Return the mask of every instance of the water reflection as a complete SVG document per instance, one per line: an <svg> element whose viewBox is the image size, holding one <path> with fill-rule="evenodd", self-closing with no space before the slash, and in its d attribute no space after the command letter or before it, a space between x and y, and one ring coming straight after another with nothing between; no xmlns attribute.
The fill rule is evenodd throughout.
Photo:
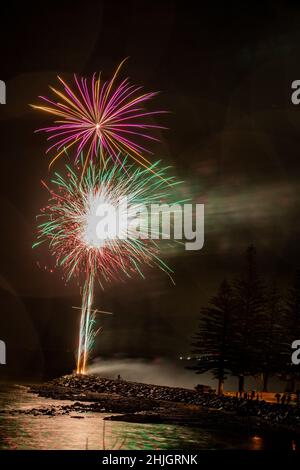
<svg viewBox="0 0 300 470"><path fill-rule="evenodd" d="M74 412L70 415L61 415L53 417L44 415L36 416L21 414L0 414L0 449L75 449L114 450L125 449L131 450L140 449L151 450L170 449L250 449L257 450L267 448L296 448L296 441L288 436L278 437L278 442L272 438L255 435L243 435L239 432L230 432L226 431L191 428L181 426L149 424L145 425L103 420L107 413L88 413L82 414ZM59 401L41 398L27 392L27 388L16 386L0 387L0 410L26 409L46 407L72 403L67 401Z"/></svg>

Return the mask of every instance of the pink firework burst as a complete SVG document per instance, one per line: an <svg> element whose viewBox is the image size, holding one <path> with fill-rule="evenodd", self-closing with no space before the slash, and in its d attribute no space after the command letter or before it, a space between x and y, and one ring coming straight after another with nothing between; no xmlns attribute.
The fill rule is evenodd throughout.
<svg viewBox="0 0 300 470"><path fill-rule="evenodd" d="M50 87L60 101L55 101L43 96L39 97L48 105L31 105L36 109L55 115L59 119L55 121L55 125L38 130L49 134L48 140L51 144L46 153L55 150L56 154L51 161L49 167L70 147L76 148L74 160L78 160L80 154L84 151L86 157L84 171L88 161L99 155L104 165L108 155L118 160L120 153L129 155L142 166L148 167L152 164L143 154L152 152L135 141L137 137L145 140L159 141L150 133L155 129L165 129L165 127L147 123L148 118L157 114L165 113L167 111L146 111L142 105L158 93L152 92L140 94L141 86L131 85L127 77L116 86L115 82L123 61L118 67L111 80L101 83L101 77L94 74L91 80L74 75L75 92L61 77L57 77L63 86L63 91Z"/></svg>

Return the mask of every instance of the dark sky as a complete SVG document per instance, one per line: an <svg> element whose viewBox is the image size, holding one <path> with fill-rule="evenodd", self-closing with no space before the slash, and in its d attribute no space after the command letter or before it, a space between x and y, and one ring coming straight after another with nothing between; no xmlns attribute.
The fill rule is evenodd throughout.
<svg viewBox="0 0 300 470"><path fill-rule="evenodd" d="M262 2L258 5L225 4L220 6L201 3L201 9L196 9L195 2L148 2L144 1L108 2L97 1L32 4L11 1L1 5L0 78L7 83L7 104L0 106L1 165L0 205L2 214L2 229L0 233L0 338L5 339L10 350L33 349L36 353L36 368L44 368L46 350L66 350L75 347L79 312L71 309L81 302L76 282L65 286L58 271L52 274L38 268L36 262L50 263L46 253L36 253L31 248L35 232L35 216L47 198L39 182L48 174L45 137L33 131L49 122L48 117L30 109L28 103L36 103L38 94L48 94L48 84L55 84L57 73L69 80L74 72L86 76L101 70L109 78L122 58L130 56L120 75L148 89L162 92L150 105L149 109L162 108L172 111L163 121L170 128L162 134L162 143L154 148L156 156L173 165L173 173L183 180L195 202L205 202L205 245L201 252L185 252L167 259L175 271L175 288L163 273L152 270L145 281L137 279L125 285L113 284L97 294L96 305L113 311L115 316L103 319L104 330L97 343L98 354L124 353L139 356L170 356L187 350L190 338L196 326L200 308L214 291L223 277L236 276L242 268L245 248L252 243L256 245L261 272L269 278L274 277L284 286L299 265L300 215L299 191L300 161L300 108L291 103L291 82L300 78L300 9L286 2ZM24 359L25 367L34 367Z"/></svg>

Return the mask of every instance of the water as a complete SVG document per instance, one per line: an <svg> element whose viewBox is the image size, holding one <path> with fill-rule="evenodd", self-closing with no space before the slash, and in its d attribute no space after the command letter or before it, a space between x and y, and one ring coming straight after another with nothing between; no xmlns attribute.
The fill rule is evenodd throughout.
<svg viewBox="0 0 300 470"><path fill-rule="evenodd" d="M0 449L42 449L81 450L88 449L101 450L124 449L129 450L142 449L149 450L172 449L251 449L278 448L278 442L265 436L243 435L239 432L224 433L224 431L199 429L173 425L137 424L103 420L107 413L74 413L70 415L48 416L36 416L21 414L12 415L8 414L0 414ZM27 409L63 405L73 402L41 398L28 392L28 387L13 385L0 385L0 410ZM292 444L290 437L280 437L280 447L291 448Z"/></svg>

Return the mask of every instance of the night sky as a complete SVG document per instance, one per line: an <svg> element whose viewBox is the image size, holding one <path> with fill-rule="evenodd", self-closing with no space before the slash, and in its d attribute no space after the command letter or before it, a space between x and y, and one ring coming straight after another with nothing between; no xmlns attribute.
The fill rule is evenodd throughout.
<svg viewBox="0 0 300 470"><path fill-rule="evenodd" d="M205 245L200 252L180 252L166 259L175 272L176 287L158 270L147 271L146 282L137 278L125 284L110 284L103 292L98 288L95 304L100 307L114 312L114 316L102 318L104 329L97 342L96 354L111 357L118 355L155 358L160 357L172 358L187 352L191 336L196 328L199 311L224 277L233 278L242 270L246 247L254 243L257 249L258 266L267 279L275 278L284 288L300 264L299 181L300 171L300 107L291 103L291 82L300 78L300 9L285 2L263 2L259 5L209 6L203 4L197 10L194 2L150 2L143 1L105 2L97 1L32 4L9 1L1 5L0 78L7 83L7 105L0 105L1 169L0 204L2 225L0 236L0 338L7 342L8 363L6 370L30 375L69 370L77 340L78 312L71 307L80 305L79 289L75 281L65 285L59 271L48 272L53 261L46 250L33 251L31 247L35 237L36 215L48 197L39 181L49 175L45 136L33 131L49 123L49 117L30 109L29 103L38 103L38 95L48 95L48 85L55 85L57 73L71 82L73 72L87 77L100 70L109 78L121 60L130 56L121 73L122 78L129 76L133 83L142 84L146 90L162 92L148 105L149 109L163 108L171 111L159 121L170 128L160 134L162 142L152 147L156 157L173 166L172 173L185 181L184 188L194 201L205 203Z"/></svg>

